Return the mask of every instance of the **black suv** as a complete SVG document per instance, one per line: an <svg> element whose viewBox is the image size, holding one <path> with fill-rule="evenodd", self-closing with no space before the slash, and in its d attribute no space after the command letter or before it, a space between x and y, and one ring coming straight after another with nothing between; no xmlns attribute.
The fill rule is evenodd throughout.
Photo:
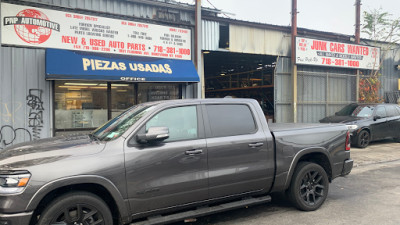
<svg viewBox="0 0 400 225"><path fill-rule="evenodd" d="M321 123L344 123L350 126L352 139L352 144L358 147L363 148L367 147L371 141L381 140L388 138L393 138L397 141L400 141L400 106L395 104L369 104L353 103L346 106L332 116L326 117L320 120Z"/></svg>

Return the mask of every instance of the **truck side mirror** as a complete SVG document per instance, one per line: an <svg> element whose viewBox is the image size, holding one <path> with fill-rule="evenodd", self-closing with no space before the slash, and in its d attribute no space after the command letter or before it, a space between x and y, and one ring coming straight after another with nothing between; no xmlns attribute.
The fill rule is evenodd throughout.
<svg viewBox="0 0 400 225"><path fill-rule="evenodd" d="M168 127L150 127L147 132L148 133L142 134L138 134L137 137L137 141L142 144L158 142L160 142L168 138L169 138L169 131Z"/></svg>

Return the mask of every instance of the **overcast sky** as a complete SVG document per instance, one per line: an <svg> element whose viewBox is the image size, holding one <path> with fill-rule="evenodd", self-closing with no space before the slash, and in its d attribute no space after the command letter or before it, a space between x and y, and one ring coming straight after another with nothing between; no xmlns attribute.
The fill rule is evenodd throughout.
<svg viewBox="0 0 400 225"><path fill-rule="evenodd" d="M298 8L298 27L351 35L354 34L355 14L355 0L297 0ZM291 8L291 0L202 0L202 7L214 8L212 5L226 13L230 17L234 19L271 24L289 26L291 22L290 14ZM377 9L382 8L382 11L388 12L392 14L392 18L400 18L400 0L361 0L361 11L369 11L373 9ZM177 0L177 1L194 4L194 0ZM236 15L231 15L231 13Z"/></svg>

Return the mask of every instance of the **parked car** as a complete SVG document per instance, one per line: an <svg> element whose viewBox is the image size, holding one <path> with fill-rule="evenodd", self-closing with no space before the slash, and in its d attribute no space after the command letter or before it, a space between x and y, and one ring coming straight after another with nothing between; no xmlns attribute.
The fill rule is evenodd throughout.
<svg viewBox="0 0 400 225"><path fill-rule="evenodd" d="M395 139L396 141L400 141L400 106L395 104L362 104L354 103L346 106L334 115L332 116L326 117L320 120L321 123L342 123L350 125L351 133L351 143L357 147L364 148L368 146L371 141L382 140L382 139L391 138Z"/></svg>
<svg viewBox="0 0 400 225"><path fill-rule="evenodd" d="M0 150L0 224L20 225L83 224L90 225L135 224L163 224L232 209L270 201L272 192L287 192L294 206L305 211L316 210L323 204L328 194L329 184L335 178L349 174L353 166L350 156L349 132L346 126L341 124L268 124L258 102L250 99L199 99L195 100L176 100L144 103L134 106L88 135L57 137L19 144Z"/></svg>

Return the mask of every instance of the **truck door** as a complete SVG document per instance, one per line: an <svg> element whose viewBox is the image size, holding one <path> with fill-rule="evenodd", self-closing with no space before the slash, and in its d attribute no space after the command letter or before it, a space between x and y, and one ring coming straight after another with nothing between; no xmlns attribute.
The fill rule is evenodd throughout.
<svg viewBox="0 0 400 225"><path fill-rule="evenodd" d="M142 127L138 133L144 133L151 127L168 127L169 131L169 138L158 144L140 144L135 142L135 134L131 139L125 150L125 157L127 185L127 191L130 204L133 214L142 212L170 207L203 200L207 199L208 195L208 184L207 155L206 142L204 138L204 127L199 115L199 107L194 105L164 109L154 116Z"/></svg>
<svg viewBox="0 0 400 225"><path fill-rule="evenodd" d="M209 181L209 194L210 198L215 198L239 194L247 192L254 192L264 190L268 191L272 183L274 167L274 161L272 150L268 143L273 137L268 138L262 129L258 119L254 114L250 104L203 104L203 110L205 117L208 157Z"/></svg>

